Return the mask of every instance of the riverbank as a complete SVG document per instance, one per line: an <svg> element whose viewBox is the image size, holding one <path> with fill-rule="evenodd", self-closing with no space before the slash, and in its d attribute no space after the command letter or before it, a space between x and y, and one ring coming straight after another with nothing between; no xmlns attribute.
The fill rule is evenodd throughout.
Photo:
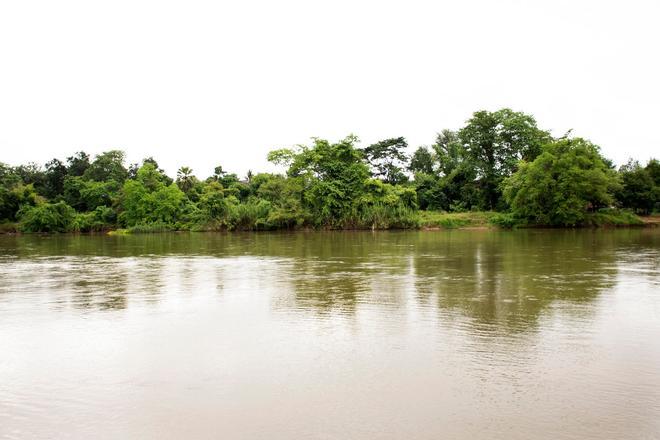
<svg viewBox="0 0 660 440"><path fill-rule="evenodd" d="M449 213L434 211L420 211L420 228L428 230L451 229L478 229L501 228L505 229L520 228L573 228L569 226L559 226L530 223L517 219L510 214L486 211L482 212ZM584 223L574 226L580 228L617 227L656 227L660 225L660 215L655 215L640 217L629 211L621 210L606 210L587 214Z"/></svg>
<svg viewBox="0 0 660 440"><path fill-rule="evenodd" d="M397 229L444 230L473 230L496 229L533 228L550 228L561 229L572 228L548 225L527 223L515 218L509 213L503 213L487 211L449 213L440 211L419 211L416 226L408 228L393 228ZM583 228L638 227L660 227L660 213L648 216L638 216L629 211L617 210L608 210L588 214L584 223L573 227ZM153 225L141 225L127 229L119 228L111 228L93 232L116 235L155 233L182 231L204 232L205 230L188 229L164 224L155 224ZM20 234L20 223L0 223L0 234ZM214 231L227 231L226 227ZM302 227L295 230L311 229ZM388 228L373 228L383 230ZM69 231L75 233L81 231Z"/></svg>
<svg viewBox="0 0 660 440"><path fill-rule="evenodd" d="M492 220L498 216L504 215L494 212L472 212L450 213L438 211L420 211L419 215L420 219L420 228L426 230L453 229L484 229L498 227Z"/></svg>

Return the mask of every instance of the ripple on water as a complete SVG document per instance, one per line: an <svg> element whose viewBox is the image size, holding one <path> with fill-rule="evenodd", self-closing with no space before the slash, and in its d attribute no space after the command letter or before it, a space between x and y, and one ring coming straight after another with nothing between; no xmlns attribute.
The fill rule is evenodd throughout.
<svg viewBox="0 0 660 440"><path fill-rule="evenodd" d="M188 235L113 238L97 237L22 238L0 243L0 275L0 438L50 438L55 431L76 438L264 438L334 437L339 438L508 438L552 439L653 438L660 430L660 348L659 241L646 233L613 231L604 233L518 231L509 233L453 233Z"/></svg>

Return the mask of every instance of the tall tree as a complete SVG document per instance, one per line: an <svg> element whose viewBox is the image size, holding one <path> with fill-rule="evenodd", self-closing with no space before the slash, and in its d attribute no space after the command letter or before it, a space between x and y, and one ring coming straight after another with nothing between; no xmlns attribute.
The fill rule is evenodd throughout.
<svg viewBox="0 0 660 440"><path fill-rule="evenodd" d="M185 166L181 166L177 172L177 177L176 182L179 187L184 193L188 194L195 184L197 180L193 173L192 168Z"/></svg>
<svg viewBox="0 0 660 440"><path fill-rule="evenodd" d="M71 156L67 158L67 174L71 176L82 176L90 165L90 158L88 154L83 151L80 151Z"/></svg>
<svg viewBox="0 0 660 440"><path fill-rule="evenodd" d="M475 112L464 128L459 131L458 135L466 151L467 156L475 168L484 193L488 209L497 209L501 198L500 185L503 179L509 176L517 169L517 165L520 160L532 161L540 154L543 145L551 140L549 133L538 128L533 116L507 109L503 109L495 112L481 111Z"/></svg>
<svg viewBox="0 0 660 440"><path fill-rule="evenodd" d="M424 146L419 146L415 151L411 157L408 166L408 170L415 174L420 173L427 174L431 175L434 171L434 159L433 155L429 149Z"/></svg>
<svg viewBox="0 0 660 440"><path fill-rule="evenodd" d="M446 176L451 174L456 169L466 160L466 150L462 143L457 132L445 129L437 135L435 144L432 147L435 153L435 161L437 162L440 173Z"/></svg>
<svg viewBox="0 0 660 440"><path fill-rule="evenodd" d="M55 158L45 164L45 178L44 186L46 198L47 197L52 199L62 194L64 189L64 181L67 175L68 169L60 160Z"/></svg>
<svg viewBox="0 0 660 440"><path fill-rule="evenodd" d="M383 140L369 146L363 150L365 157L371 168L373 176L387 183L394 184L399 184L408 180L404 170L405 165L407 161L407 157L404 151L407 147L407 143L404 137L397 137Z"/></svg>
<svg viewBox="0 0 660 440"><path fill-rule="evenodd" d="M128 171L124 165L125 155L123 151L115 150L111 150L97 155L94 160L86 170L83 176L87 179L101 182L111 180L121 183L128 177Z"/></svg>
<svg viewBox="0 0 660 440"><path fill-rule="evenodd" d="M174 182L173 179L168 176L167 175L164 169L161 168L156 160L151 156L150 156L142 160L142 165L149 164L153 166L153 167L162 177L163 182L167 185L169 185ZM137 176L137 171L136 173L136 178Z"/></svg>

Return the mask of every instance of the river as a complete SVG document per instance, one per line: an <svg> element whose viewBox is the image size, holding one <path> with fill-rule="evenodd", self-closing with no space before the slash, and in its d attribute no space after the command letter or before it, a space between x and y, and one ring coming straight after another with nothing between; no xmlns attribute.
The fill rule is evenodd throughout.
<svg viewBox="0 0 660 440"><path fill-rule="evenodd" d="M660 439L660 228L607 230L431 231L393 232L190 233L120 236L0 236L0 438L5 439L523 439Z"/></svg>

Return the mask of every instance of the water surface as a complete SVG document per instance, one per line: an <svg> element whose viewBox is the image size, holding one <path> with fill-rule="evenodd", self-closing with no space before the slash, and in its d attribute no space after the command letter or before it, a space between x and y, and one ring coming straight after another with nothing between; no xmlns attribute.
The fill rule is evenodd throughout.
<svg viewBox="0 0 660 440"><path fill-rule="evenodd" d="M183 439L585 439L660 439L660 230L558 231L342 232L229 234L170 234L127 236L0 236L0 438L7 439Z"/></svg>

